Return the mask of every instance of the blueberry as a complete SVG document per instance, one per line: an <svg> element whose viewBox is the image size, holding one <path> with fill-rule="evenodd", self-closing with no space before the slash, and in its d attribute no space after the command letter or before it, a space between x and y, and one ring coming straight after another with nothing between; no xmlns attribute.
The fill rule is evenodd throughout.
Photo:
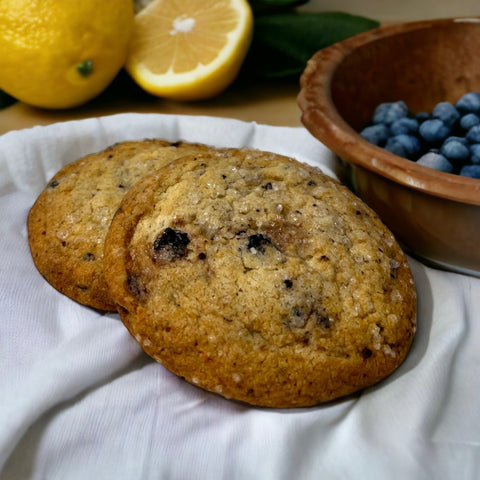
<svg viewBox="0 0 480 480"><path fill-rule="evenodd" d="M460 113L457 110L451 103L447 102L439 102L434 108L432 114L433 117L443 121L444 124L450 127L452 127L455 123L460 117Z"/></svg>
<svg viewBox="0 0 480 480"><path fill-rule="evenodd" d="M480 113L480 94L475 92L469 92L464 95L457 101L456 105L457 109L461 112L468 113Z"/></svg>
<svg viewBox="0 0 480 480"><path fill-rule="evenodd" d="M170 260L182 258L187 255L187 247L190 242L190 240L187 233L167 227L163 232L156 237L153 244L154 256L154 262L161 259L166 260Z"/></svg>
<svg viewBox="0 0 480 480"><path fill-rule="evenodd" d="M247 245L247 249L254 253L259 253L264 254L266 250L265 248L267 245L271 245L271 240L266 236L262 234L255 234L248 237Z"/></svg>
<svg viewBox="0 0 480 480"><path fill-rule="evenodd" d="M480 179L480 165L466 165L464 166L463 166L459 173L462 176L478 179Z"/></svg>
<svg viewBox="0 0 480 480"><path fill-rule="evenodd" d="M420 150L420 141L416 136L404 134L400 134L389 138L385 146L385 149L397 155L407 158L411 158L415 156Z"/></svg>
<svg viewBox="0 0 480 480"><path fill-rule="evenodd" d="M472 127L471 127L467 133L466 136L467 140L471 142L472 143L480 143L480 125L476 125Z"/></svg>
<svg viewBox="0 0 480 480"><path fill-rule="evenodd" d="M471 153L470 159L470 163L480 165L480 144L472 144L470 147L470 155Z"/></svg>
<svg viewBox="0 0 480 480"><path fill-rule="evenodd" d="M377 125L366 126L359 134L368 141L375 145L379 146L383 146L389 136L389 130L387 126L383 124L375 124Z"/></svg>
<svg viewBox="0 0 480 480"><path fill-rule="evenodd" d="M421 123L431 118L431 116L429 113L425 112L419 112L415 114L415 119L420 123Z"/></svg>
<svg viewBox="0 0 480 480"><path fill-rule="evenodd" d="M375 110L373 118L373 123L377 124L382 123L386 125L389 125L400 118L406 117L408 113L408 108L404 101L398 101L397 102L385 103L380 104Z"/></svg>
<svg viewBox="0 0 480 480"><path fill-rule="evenodd" d="M427 120L420 125L419 130L420 135L425 141L430 142L436 142L444 140L451 132L451 129L447 126L439 119L430 119L432 120Z"/></svg>
<svg viewBox="0 0 480 480"><path fill-rule="evenodd" d="M473 113L467 113L467 114L460 118L460 125L464 130L468 130L472 127L480 123L480 117L477 115Z"/></svg>
<svg viewBox="0 0 480 480"><path fill-rule="evenodd" d="M450 160L464 160L468 159L470 155L470 151L468 147L461 142L455 139L444 143L441 148L440 153L445 157Z"/></svg>
<svg viewBox="0 0 480 480"><path fill-rule="evenodd" d="M392 135L394 135L414 133L418 131L419 123L415 118L404 117L394 121L390 126L390 130Z"/></svg>
<svg viewBox="0 0 480 480"><path fill-rule="evenodd" d="M463 145L468 146L469 144L468 140L464 137L456 136L449 136L444 140L443 145L453 141L459 142Z"/></svg>
<svg viewBox="0 0 480 480"><path fill-rule="evenodd" d="M417 160L417 164L418 164L438 170L448 173L453 173L453 166L443 155L431 152L429 152L421 157Z"/></svg>
<svg viewBox="0 0 480 480"><path fill-rule="evenodd" d="M407 158L407 153L402 143L397 140L396 137L390 137L387 142L384 148L388 151L398 156L402 157Z"/></svg>

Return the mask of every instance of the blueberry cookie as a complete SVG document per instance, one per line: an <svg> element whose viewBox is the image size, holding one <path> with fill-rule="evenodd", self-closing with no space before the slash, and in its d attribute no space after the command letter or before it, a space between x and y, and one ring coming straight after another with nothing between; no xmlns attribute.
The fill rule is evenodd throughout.
<svg viewBox="0 0 480 480"><path fill-rule="evenodd" d="M35 265L39 271L51 285L64 294L81 303L102 310L114 310L103 275L103 244L111 220L124 195L132 185L145 175L181 156L207 150L207 146L184 143L172 143L162 140L143 140L116 144L101 152L89 155L66 166L55 175L33 205L28 218L28 231L30 248Z"/></svg>
<svg viewBox="0 0 480 480"><path fill-rule="evenodd" d="M392 235L371 210L347 189L314 168L289 158L266 152L239 149L185 157L144 178L128 192L113 220L105 242L105 275L123 322L148 355L190 383L229 398L259 406L276 407L310 406L346 395L378 382L396 369L404 359L411 344L415 329L416 295L411 273L403 253Z"/></svg>

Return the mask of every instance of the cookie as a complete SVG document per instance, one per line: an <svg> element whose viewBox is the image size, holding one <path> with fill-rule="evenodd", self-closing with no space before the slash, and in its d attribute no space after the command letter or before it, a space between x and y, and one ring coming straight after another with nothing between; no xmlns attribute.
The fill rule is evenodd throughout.
<svg viewBox="0 0 480 480"><path fill-rule="evenodd" d="M185 143L172 143L162 140L153 139L127 142L114 145L101 152L89 155L65 166L52 178L31 209L28 218L28 234L31 253L36 267L49 283L59 291L82 304L103 310L116 310L111 300L103 275L103 244L111 220L124 195L132 185L145 175L179 157L187 154L209 150L208 146Z"/></svg>
<svg viewBox="0 0 480 480"><path fill-rule="evenodd" d="M346 188L313 167L273 153L241 149L200 155L179 160L143 179L128 192L113 220L105 244L105 274L123 322L148 355L192 384L223 396L253 405L284 408L310 406L349 394L382 380L399 366L408 352L415 330L416 298L412 276L404 255L391 233L372 210Z"/></svg>

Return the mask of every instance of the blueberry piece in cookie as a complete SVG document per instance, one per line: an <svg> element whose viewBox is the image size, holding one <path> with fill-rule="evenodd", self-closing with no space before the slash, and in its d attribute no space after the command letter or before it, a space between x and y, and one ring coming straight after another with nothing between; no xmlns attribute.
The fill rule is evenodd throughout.
<svg viewBox="0 0 480 480"><path fill-rule="evenodd" d="M156 237L153 246L154 253L153 255L154 261L166 261L178 259L184 257L186 254L186 249L190 241L187 233L167 227L161 234Z"/></svg>

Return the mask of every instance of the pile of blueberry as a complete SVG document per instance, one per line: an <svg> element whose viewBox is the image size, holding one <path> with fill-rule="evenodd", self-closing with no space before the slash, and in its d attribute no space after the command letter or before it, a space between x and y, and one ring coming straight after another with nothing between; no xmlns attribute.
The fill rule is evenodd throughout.
<svg viewBox="0 0 480 480"><path fill-rule="evenodd" d="M359 133L367 140L397 155L438 170L468 177L480 179L480 93L470 92L464 95L454 104L447 102L441 102L436 105L431 113L411 113L404 101L380 104L375 110L371 123Z"/></svg>

